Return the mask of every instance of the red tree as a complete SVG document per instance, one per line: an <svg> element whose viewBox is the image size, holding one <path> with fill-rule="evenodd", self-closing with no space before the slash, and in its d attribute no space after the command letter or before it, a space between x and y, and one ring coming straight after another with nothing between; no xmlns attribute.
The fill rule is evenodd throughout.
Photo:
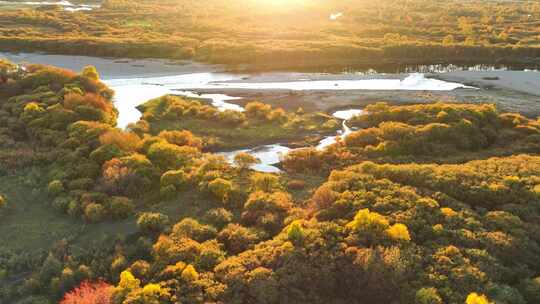
<svg viewBox="0 0 540 304"><path fill-rule="evenodd" d="M92 283L85 281L77 287L71 291L65 294L64 298L59 304L112 304L111 298L113 287L107 283L103 282Z"/></svg>

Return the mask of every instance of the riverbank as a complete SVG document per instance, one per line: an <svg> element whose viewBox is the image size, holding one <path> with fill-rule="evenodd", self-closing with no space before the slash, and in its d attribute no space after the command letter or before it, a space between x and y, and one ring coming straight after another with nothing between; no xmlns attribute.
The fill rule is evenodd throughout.
<svg viewBox="0 0 540 304"><path fill-rule="evenodd" d="M16 63L30 63L45 64L80 72L84 66L93 65L99 72L102 79L107 80L127 78L139 78L162 77L185 74L225 72L224 66L201 63L193 61L160 59L156 58L146 59L116 58L70 55L66 55L39 53L24 53L0 52L0 57Z"/></svg>
<svg viewBox="0 0 540 304"><path fill-rule="evenodd" d="M540 72L537 70L527 70L523 71L456 71L440 74L434 74L429 76L443 80L464 83L473 86L482 88L487 90L491 89L508 90L536 96L540 97Z"/></svg>
<svg viewBox="0 0 540 304"><path fill-rule="evenodd" d="M4 57L14 62L27 62L52 64L72 70L80 70L87 65L95 65L103 78L113 87L115 82L120 82L124 79L137 79L137 94L134 87L127 86L117 92L118 97L124 95L130 98L130 106L134 107L141 102L169 93L170 89L178 89L171 87L140 85L147 82L150 78L175 76L173 80L184 89L191 86L195 94L220 94L241 98L229 102L243 106L250 101L259 100L287 110L296 110L301 107L305 112L324 111L329 113L336 109L350 107L362 107L375 102L383 101L395 104L413 104L439 102L457 103L495 103L501 111L517 112L530 117L540 116L540 104L538 96L540 89L540 73L519 71L454 71L443 73L429 73L428 77L447 81L467 84L479 89L457 89L449 91L369 90L320 90L298 91L279 89L251 90L234 88L199 88L211 81L245 83L289 82L300 81L333 81L391 79L404 79L409 74L378 74L374 71L341 73L337 74L324 73L279 72L247 74L234 74L224 73L227 67L220 65L211 65L188 61L174 61L158 59L149 59L141 60L104 58L80 56L53 55L30 53L0 53L0 57ZM446 70L459 69L457 65L447 66L421 67L421 70ZM141 116L137 111L132 117ZM125 121L133 122L128 116ZM492 69L488 66L480 68Z"/></svg>

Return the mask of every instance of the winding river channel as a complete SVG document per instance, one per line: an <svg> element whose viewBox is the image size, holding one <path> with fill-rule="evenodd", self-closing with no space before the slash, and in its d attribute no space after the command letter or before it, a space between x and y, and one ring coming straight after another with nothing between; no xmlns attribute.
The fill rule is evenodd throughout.
<svg viewBox="0 0 540 304"><path fill-rule="evenodd" d="M361 74L335 74L331 75L320 73L311 74L289 73L274 73L252 75L248 74L235 74L224 72L222 67L189 62L173 63L160 60L124 60L77 56L52 55L20 53L0 53L0 58L5 58L18 63L35 63L55 65L77 71L88 65L96 66L103 81L115 91L115 105L119 111L118 125L123 128L140 119L141 114L136 107L150 99L170 94L208 100L214 106L220 110L244 111L243 107L233 102L243 98L220 93L205 94L197 92L211 90L212 92L233 90L262 91L275 90L290 91L328 91L369 90L418 91L449 91L461 88L472 88L460 83L427 78L422 73L369 75ZM282 156L291 150L280 142L270 145L250 147L236 151L219 153L231 161L238 152L246 152L260 159L261 163L253 167L256 170L266 172L280 172L278 165ZM362 115L363 111L357 107L335 112L333 116L343 121L343 128L334 136L328 136L320 141L316 148L322 149L336 142L337 137L346 136L353 131L346 124L347 120L356 115Z"/></svg>

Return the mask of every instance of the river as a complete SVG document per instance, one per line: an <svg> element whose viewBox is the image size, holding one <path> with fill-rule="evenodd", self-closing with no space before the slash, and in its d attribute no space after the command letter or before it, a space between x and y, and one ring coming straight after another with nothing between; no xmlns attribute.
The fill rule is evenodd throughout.
<svg viewBox="0 0 540 304"><path fill-rule="evenodd" d="M190 62L171 62L163 60L125 60L78 56L51 55L27 53L0 53L0 57L19 63L25 62L55 65L77 71L88 65L95 65L103 81L116 92L115 105L119 111L118 126L122 128L140 119L141 113L135 108L150 99L170 94L206 99L219 110L228 110L243 111L243 107L233 102L242 98L219 93L199 94L199 90L226 91L232 89L255 91L281 90L288 91L323 91L327 92L355 90L434 91L449 91L457 89L474 89L458 82L452 82L429 78L420 73L399 74L350 73L336 74L314 73L286 73L240 74L227 73L223 67ZM266 172L279 172L277 166L282 155L291 150L283 144L278 143L259 147L248 147L237 151L220 153L231 161L238 152L246 152L255 156L262 161L259 165L254 166L255 170ZM355 115L364 114L358 107L332 113L335 117L343 121L343 128L334 136L325 137L316 147L322 149L336 142L337 136L347 136L352 130L346 125L346 121Z"/></svg>

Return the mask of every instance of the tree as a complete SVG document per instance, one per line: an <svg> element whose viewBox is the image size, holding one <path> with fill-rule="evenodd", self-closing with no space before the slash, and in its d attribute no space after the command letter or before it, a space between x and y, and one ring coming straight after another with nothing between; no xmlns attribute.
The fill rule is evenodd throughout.
<svg viewBox="0 0 540 304"><path fill-rule="evenodd" d="M99 80L99 75L96 68L93 66L89 65L84 67L81 74L85 77L94 80Z"/></svg>
<svg viewBox="0 0 540 304"><path fill-rule="evenodd" d="M114 287L106 283L101 281L93 283L85 281L77 287L71 291L65 294L63 299L59 304L112 304L112 294Z"/></svg>
<svg viewBox="0 0 540 304"><path fill-rule="evenodd" d="M151 213L147 212L140 215L137 220L137 224L141 232L148 234L154 234L162 232L167 224L168 224L169 220L168 216L160 213Z"/></svg>
<svg viewBox="0 0 540 304"><path fill-rule="evenodd" d="M113 197L110 202L110 208L111 216L115 219L124 219L128 217L133 211L135 206L134 205L131 199L130 199L126 197Z"/></svg>
<svg viewBox="0 0 540 304"><path fill-rule="evenodd" d="M250 119L261 120L267 120L271 111L272 111L272 107L270 105L259 102L249 102L245 107L245 112L246 116Z"/></svg>
<svg viewBox="0 0 540 304"><path fill-rule="evenodd" d="M389 228L386 231L390 238L394 240L403 241L410 241L411 239L407 226L403 224L398 223L393 225Z"/></svg>
<svg viewBox="0 0 540 304"><path fill-rule="evenodd" d="M130 292L126 297L122 304L159 304L163 303L168 300L170 296L169 292L158 284L150 283L141 288L136 289Z"/></svg>
<svg viewBox="0 0 540 304"><path fill-rule="evenodd" d="M112 296L115 304L121 304L127 296L130 293L136 290L140 289L140 280L134 277L132 273L126 270L120 274L120 280L117 286L114 288Z"/></svg>
<svg viewBox="0 0 540 304"><path fill-rule="evenodd" d="M228 201L229 197L233 190L233 186L232 182L221 178L216 178L208 184L208 190L215 196L219 199L224 202Z"/></svg>
<svg viewBox="0 0 540 304"><path fill-rule="evenodd" d="M217 232L215 228L211 226L202 224L196 220L191 218L185 218L180 222L174 225L172 229L171 236L178 238L187 237L195 240L199 242L203 242L212 239L216 236Z"/></svg>
<svg viewBox="0 0 540 304"><path fill-rule="evenodd" d="M164 138L168 143L173 144L180 146L190 146L195 147L200 149L202 146L202 140L194 136L191 132L186 130L181 131L164 131L160 132L158 136Z"/></svg>
<svg viewBox="0 0 540 304"><path fill-rule="evenodd" d="M523 294L528 302L529 303L540 303L540 276L535 278L531 279L524 280L521 284L520 289Z"/></svg>
<svg viewBox="0 0 540 304"><path fill-rule="evenodd" d="M332 206L332 205L336 200L339 196L339 193L332 190L330 186L326 185L323 185L318 188L317 189L313 195L312 200L312 201L317 209L322 210L326 209Z"/></svg>
<svg viewBox="0 0 540 304"><path fill-rule="evenodd" d="M187 183L189 176L182 170L172 170L164 173L161 177L160 181L161 187L173 186L177 191L179 189Z"/></svg>
<svg viewBox="0 0 540 304"><path fill-rule="evenodd" d="M198 279L199 275L196 270L192 265L189 265L182 271L181 276L183 280L189 282L194 281Z"/></svg>
<svg viewBox="0 0 540 304"><path fill-rule="evenodd" d="M113 145L117 147L121 150L127 152L133 152L137 150L140 144L141 140L137 134L130 132L123 131L118 129L115 129L108 131L103 134L99 137L100 142L104 145Z"/></svg>
<svg viewBox="0 0 540 304"><path fill-rule="evenodd" d="M255 191L272 192L275 190L280 189L279 177L273 174L263 173L261 173L257 172L252 175L251 178L252 189Z"/></svg>
<svg viewBox="0 0 540 304"><path fill-rule="evenodd" d="M222 230L220 232L218 236L218 240L225 245L225 247L230 254L237 254L246 250L252 247L259 239L258 235L253 229L247 228L237 224L232 223L228 225Z"/></svg>
<svg viewBox="0 0 540 304"><path fill-rule="evenodd" d="M485 295L480 295L476 293L471 293L467 296L466 303L467 304L491 304Z"/></svg>
<svg viewBox="0 0 540 304"><path fill-rule="evenodd" d="M297 220L297 221L292 222L289 226L287 230L287 236L288 238L293 244L298 245L302 243L305 237L305 234L301 223L302 222Z"/></svg>
<svg viewBox="0 0 540 304"><path fill-rule="evenodd" d="M443 303L442 299L439 295L436 288L431 287L429 288L423 288L419 289L416 293L416 302L414 303L421 304L441 304Z"/></svg>
<svg viewBox="0 0 540 304"><path fill-rule="evenodd" d="M56 196L65 191L63 184L60 180L52 180L48 185L48 191L51 195Z"/></svg>
<svg viewBox="0 0 540 304"><path fill-rule="evenodd" d="M234 158L234 163L241 171L249 169L252 166L261 162L260 161L259 159L249 154L244 152L239 152L241 153L236 154Z"/></svg>
<svg viewBox="0 0 540 304"><path fill-rule="evenodd" d="M375 212L372 212L368 209L363 209L358 211L353 220L347 224L347 227L351 229L356 232L359 238L366 241L370 243L376 240L380 240L383 237L386 230L389 226L388 220L383 216Z"/></svg>
<svg viewBox="0 0 540 304"><path fill-rule="evenodd" d="M94 203L90 203L85 207L84 212L85 217L88 222L92 223L96 223L102 221L105 215L105 208L100 204Z"/></svg>
<svg viewBox="0 0 540 304"><path fill-rule="evenodd" d="M185 165L194 159L198 158L200 151L196 148L188 146L179 146L163 142L157 142L150 146L148 152L148 156L153 163L159 166L162 170L173 169L177 169Z"/></svg>

